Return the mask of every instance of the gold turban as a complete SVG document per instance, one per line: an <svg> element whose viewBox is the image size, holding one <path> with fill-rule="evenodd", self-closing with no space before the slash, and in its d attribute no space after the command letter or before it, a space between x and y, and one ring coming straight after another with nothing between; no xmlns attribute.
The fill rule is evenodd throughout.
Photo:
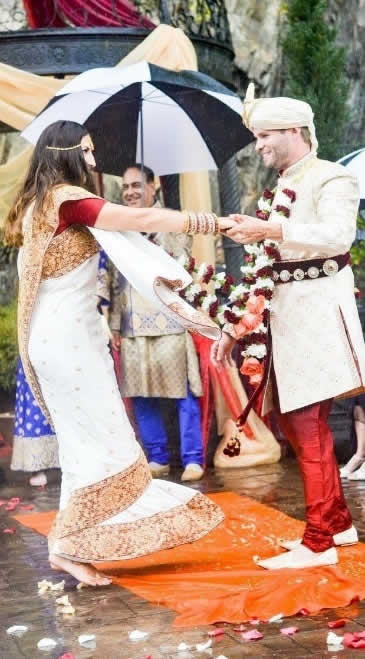
<svg viewBox="0 0 365 659"><path fill-rule="evenodd" d="M306 102L287 97L279 97L255 99L255 88L253 83L250 83L248 87L243 105L243 121L247 128L253 132L259 130L267 130L284 129L298 127L308 127L311 141L311 150L316 153L318 148L318 142L316 137L313 112L311 106Z"/></svg>

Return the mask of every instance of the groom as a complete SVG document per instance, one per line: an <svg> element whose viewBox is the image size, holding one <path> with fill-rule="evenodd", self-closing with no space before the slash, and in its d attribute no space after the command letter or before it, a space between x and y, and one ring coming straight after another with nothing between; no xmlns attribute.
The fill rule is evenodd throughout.
<svg viewBox="0 0 365 659"><path fill-rule="evenodd" d="M263 159L265 166L276 169L279 176L272 200L268 222L245 215L234 216L238 225L227 231L227 235L238 243L247 244L269 239L278 243L281 260L274 265L274 292L270 317L272 344L272 362L263 403L263 414L274 406L279 413L280 424L296 454L304 484L306 507L306 527L302 540L282 544L289 552L258 562L263 567L269 569L313 567L338 563L336 546L355 543L358 539L343 493L328 418L332 402L335 397L363 388L365 381L365 347L354 295L354 284L348 253L355 236L359 199L357 183L341 165L318 159L316 138L312 109L307 103L289 98L254 99L253 85L250 85L244 105L244 122L256 137L256 150ZM225 332L222 339L213 346L212 358L217 364L229 361L235 340Z"/></svg>

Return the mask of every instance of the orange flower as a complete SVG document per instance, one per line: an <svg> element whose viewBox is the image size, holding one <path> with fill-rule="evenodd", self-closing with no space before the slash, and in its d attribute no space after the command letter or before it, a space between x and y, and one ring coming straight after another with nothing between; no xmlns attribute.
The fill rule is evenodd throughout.
<svg viewBox="0 0 365 659"><path fill-rule="evenodd" d="M257 314L262 314L265 308L265 297L262 295L257 296L251 295L248 300L246 304L247 309L250 313Z"/></svg>
<svg viewBox="0 0 365 659"><path fill-rule="evenodd" d="M253 357L246 357L239 371L244 375L248 376L250 384L259 384L262 380L264 372L264 364Z"/></svg>
<svg viewBox="0 0 365 659"><path fill-rule="evenodd" d="M234 327L235 338L238 339L242 338L249 333L255 331L260 325L263 321L263 316L260 314L246 313Z"/></svg>

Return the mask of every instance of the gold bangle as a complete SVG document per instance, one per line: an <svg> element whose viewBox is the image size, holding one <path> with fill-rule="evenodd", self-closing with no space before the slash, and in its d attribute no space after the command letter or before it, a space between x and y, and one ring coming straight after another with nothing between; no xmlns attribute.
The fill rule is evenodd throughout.
<svg viewBox="0 0 365 659"><path fill-rule="evenodd" d="M188 211L184 210L182 213L184 217L183 228L183 233L189 233L189 230L190 220Z"/></svg>

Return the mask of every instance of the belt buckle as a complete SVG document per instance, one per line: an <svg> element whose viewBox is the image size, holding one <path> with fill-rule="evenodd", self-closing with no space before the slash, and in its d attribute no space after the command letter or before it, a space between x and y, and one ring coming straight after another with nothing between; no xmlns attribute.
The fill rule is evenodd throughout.
<svg viewBox="0 0 365 659"><path fill-rule="evenodd" d="M293 276L296 281L300 281L304 279L305 275L304 271L300 268L298 268L294 270Z"/></svg>
<svg viewBox="0 0 365 659"><path fill-rule="evenodd" d="M291 273L289 272L290 271L285 269L281 271L279 277L281 281L285 283L289 281L291 277Z"/></svg>
<svg viewBox="0 0 365 659"><path fill-rule="evenodd" d="M324 273L328 276L332 276L336 274L339 270L339 266L337 262L333 259L327 259L323 264L322 268Z"/></svg>
<svg viewBox="0 0 365 659"><path fill-rule="evenodd" d="M320 273L319 269L315 266L308 267L307 274L310 279L314 279L318 278Z"/></svg>

